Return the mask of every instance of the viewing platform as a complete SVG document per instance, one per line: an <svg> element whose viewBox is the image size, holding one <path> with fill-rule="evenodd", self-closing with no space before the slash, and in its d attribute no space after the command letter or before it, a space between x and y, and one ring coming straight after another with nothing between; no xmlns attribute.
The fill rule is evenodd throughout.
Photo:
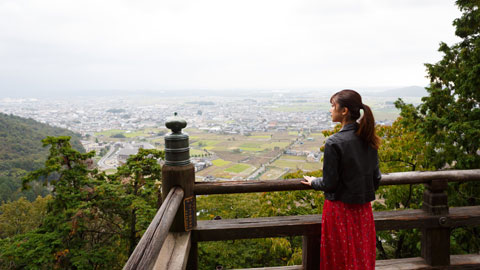
<svg viewBox="0 0 480 270"><path fill-rule="evenodd" d="M221 241L273 237L301 236L303 240L302 253L302 265L251 269L307 270L318 269L320 261L321 215L280 216L256 218L210 220L197 220L196 195L203 195L304 190L312 188L300 183L301 179L257 181L195 182L194 166L189 161L189 149L188 136L180 131L186 126L185 121L175 119L166 123L167 127L172 129L172 133L165 137L166 162L162 170L162 189L163 203L124 267L125 270L136 269L185 269L194 270L198 269L198 243L205 241ZM394 185L421 184L425 186L422 209L374 212L376 230L420 229L422 233L421 240L421 257L384 260L376 260L376 270L448 269L480 269L480 254L450 255L450 233L453 228L464 226L480 226L480 205L460 207L449 207L446 192L449 182L480 181L480 169L476 170L460 170L392 173L383 175L380 185Z"/></svg>

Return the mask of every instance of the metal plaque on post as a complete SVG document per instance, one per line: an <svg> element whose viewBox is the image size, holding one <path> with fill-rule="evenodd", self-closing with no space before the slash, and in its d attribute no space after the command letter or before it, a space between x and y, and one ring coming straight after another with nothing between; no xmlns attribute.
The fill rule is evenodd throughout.
<svg viewBox="0 0 480 270"><path fill-rule="evenodd" d="M190 231L192 230L194 226L194 222L196 213L196 209L195 196L190 196L192 197L185 198L184 201L184 217L185 231Z"/></svg>

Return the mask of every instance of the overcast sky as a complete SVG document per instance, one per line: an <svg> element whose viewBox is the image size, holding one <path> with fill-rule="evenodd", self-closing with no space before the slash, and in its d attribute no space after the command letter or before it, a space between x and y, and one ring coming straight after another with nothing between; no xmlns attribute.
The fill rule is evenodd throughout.
<svg viewBox="0 0 480 270"><path fill-rule="evenodd" d="M451 44L457 41L452 23L460 14L453 1L443 0L248 0L237 1L221 0L176 0L172 1L146 0L129 1L123 0L0 0L0 94L15 93L61 91L68 93L97 90L121 90L234 89L278 89L384 87L427 85L424 63L434 63L442 57L437 51L440 40Z"/></svg>

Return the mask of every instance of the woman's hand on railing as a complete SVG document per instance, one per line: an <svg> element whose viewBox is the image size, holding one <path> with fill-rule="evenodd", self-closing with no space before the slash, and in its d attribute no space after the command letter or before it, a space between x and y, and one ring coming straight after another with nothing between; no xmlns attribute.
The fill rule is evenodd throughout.
<svg viewBox="0 0 480 270"><path fill-rule="evenodd" d="M315 177L303 175L303 178L306 180L302 180L301 183L306 185L311 186L311 182L316 179Z"/></svg>

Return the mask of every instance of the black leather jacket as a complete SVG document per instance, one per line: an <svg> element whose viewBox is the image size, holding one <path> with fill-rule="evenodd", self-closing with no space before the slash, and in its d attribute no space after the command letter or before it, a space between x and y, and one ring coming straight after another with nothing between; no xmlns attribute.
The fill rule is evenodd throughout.
<svg viewBox="0 0 480 270"><path fill-rule="evenodd" d="M346 125L337 133L329 137L326 141L325 145L323 169L323 177L312 180L312 187L316 190L324 190L326 200L339 200L345 203L358 204L369 202L375 199L375 190L378 189L381 176L379 169L378 152L355 134L359 124L352 123Z"/></svg>

